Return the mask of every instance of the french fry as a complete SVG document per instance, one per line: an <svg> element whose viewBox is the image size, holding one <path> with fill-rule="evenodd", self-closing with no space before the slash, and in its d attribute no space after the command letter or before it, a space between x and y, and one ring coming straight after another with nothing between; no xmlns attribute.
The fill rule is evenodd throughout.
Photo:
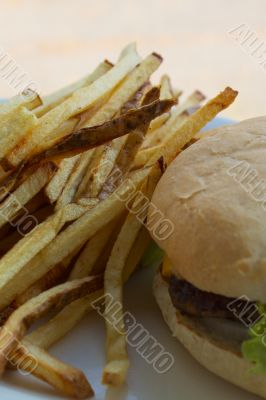
<svg viewBox="0 0 266 400"><path fill-rule="evenodd" d="M98 204L96 207L84 213L84 208L78 205L70 204L62 209L38 227L25 238L19 241L0 261L0 309L7 307L19 294L25 291L28 287L41 278L57 264L76 251L77 251L106 224L115 219L125 210L127 201L135 192L143 181L149 175L150 167L136 172L118 188L116 192L107 199ZM70 225L58 235L57 235L63 224L77 216L76 212L85 214ZM40 235L42 237L37 242Z"/></svg>
<svg viewBox="0 0 266 400"><path fill-rule="evenodd" d="M72 256L70 256L58 264L39 280L27 288L27 290L19 295L12 304L11 307L15 309L22 305L32 298L49 289L52 287L60 284L67 280L68 275L70 271L69 268L72 258ZM83 277L89 276L87 275L81 276ZM80 278L75 278L78 279Z"/></svg>
<svg viewBox="0 0 266 400"><path fill-rule="evenodd" d="M159 129L155 130L149 130L143 147L150 147L155 146L161 143L165 139L169 136L171 136L176 129L181 126L186 119L188 115L188 111L194 107L198 106L206 97L199 91L194 91L184 102L177 106L175 110L172 110L171 114L168 120Z"/></svg>
<svg viewBox="0 0 266 400"><path fill-rule="evenodd" d="M107 197L111 193L119 186L130 170L138 150L143 142L146 131L148 128L147 124L142 126L138 129L136 129L129 134L122 148L117 156L114 166L109 175L104 183L100 192L99 193L99 197L101 200Z"/></svg>
<svg viewBox="0 0 266 400"><path fill-rule="evenodd" d="M76 262L70 275L68 280L73 280L82 278L90 275L95 263L100 255L104 250L109 238L115 227L112 220L107 226L102 228L96 235L89 240Z"/></svg>
<svg viewBox="0 0 266 400"><path fill-rule="evenodd" d="M21 176L22 171L23 171L24 166L22 163L22 165L11 173L6 175L3 181L0 177L1 184L0 197L0 202L1 202L7 197L9 193L11 193L14 189L19 184ZM1 174L1 166L0 168L0 176Z"/></svg>
<svg viewBox="0 0 266 400"><path fill-rule="evenodd" d="M46 150L46 141L50 141L53 140L53 133L57 127L61 125L63 122L95 105L95 103L112 92L112 91L139 62L139 56L134 52L132 52L123 58L110 70L101 77L86 87L81 88L74 92L71 97L49 111L40 118L36 127L27 136L27 138L23 138L23 143L19 143L10 153L7 157L7 161L11 166L15 167L29 157Z"/></svg>
<svg viewBox="0 0 266 400"><path fill-rule="evenodd" d="M48 313L52 309L56 308L58 309L62 308L73 301L86 295L89 293L101 288L102 284L102 278L96 276L65 283L49 290L30 300L12 313L3 327L0 332L1 351L0 358L0 377L3 373L7 363L7 354L9 354L16 349L18 340L19 341L24 337L29 326L37 320ZM12 337L13 340L6 340L8 335L8 338Z"/></svg>
<svg viewBox="0 0 266 400"><path fill-rule="evenodd" d="M45 189L45 192L50 201L51 204L55 202L58 198L62 192L80 156L81 155L77 155L71 158L63 159L59 165L58 170L54 175L48 184Z"/></svg>
<svg viewBox="0 0 266 400"><path fill-rule="evenodd" d="M42 104L42 100L41 99L37 93L30 89L28 89L20 94L15 96L1 104L0 107L0 122L3 116L4 117L5 117L10 114L14 116L18 108L22 106L26 107L29 111L37 107Z"/></svg>
<svg viewBox="0 0 266 400"><path fill-rule="evenodd" d="M134 94L129 100L124 103L120 110L120 114L123 114L127 112L132 109L135 109L140 107L143 101L143 99L147 93L148 91L152 89L152 85L151 85L150 81L146 81Z"/></svg>
<svg viewBox="0 0 266 400"><path fill-rule="evenodd" d="M6 233L3 238L1 236L0 245L0 252L1 256L11 249L16 243L35 228L35 224L27 224L27 220L24 216L30 215L39 224L46 220L53 212L53 208L49 205L45 205L37 210L33 211L34 209L30 201L26 206L26 210L24 210L24 215L20 212L13 222L16 229ZM7 228L6 224L2 229ZM19 225L20 228L21 229L17 229ZM23 222L23 217L25 218ZM39 196L37 195L35 198Z"/></svg>
<svg viewBox="0 0 266 400"><path fill-rule="evenodd" d="M200 103L204 100L205 100L205 95L198 90L196 90L189 96L187 98L183 103L178 104L178 105L176 108L177 113L181 114L185 111L189 111L192 108L198 107Z"/></svg>
<svg viewBox="0 0 266 400"><path fill-rule="evenodd" d="M76 91L84 86L88 86L106 73L111 69L113 65L109 61L105 61L100 63L92 73L73 83L47 96L43 97L43 104L34 110L35 115L40 118L46 113L61 103L72 95Z"/></svg>
<svg viewBox="0 0 266 400"><path fill-rule="evenodd" d="M75 200L78 201L86 192L86 194L90 192L90 189L94 182L96 178L95 178L98 173L100 166L103 154L104 153L106 152L106 146L100 146L93 149L92 159L91 157L91 159L90 168L88 168L76 192L75 196ZM95 197L97 196L93 196L91 197Z"/></svg>
<svg viewBox="0 0 266 400"><path fill-rule="evenodd" d="M89 127L103 123L107 121L115 115L122 107L149 78L156 69L161 65L162 59L158 54L154 53L150 55L138 65L134 68L132 72L125 78L114 92L110 98L89 121L89 124L84 126L89 126Z"/></svg>
<svg viewBox="0 0 266 400"><path fill-rule="evenodd" d="M55 210L58 210L68 204L72 202L75 196L77 189L83 178L90 163L93 153L92 149L82 154L78 160L62 192L57 201Z"/></svg>
<svg viewBox="0 0 266 400"><path fill-rule="evenodd" d="M120 144L121 145L119 153L113 158L112 162L109 160L109 174L104 177L104 175L100 177L103 181L105 180L101 190L98 194L99 198L102 199L106 198L109 194L113 192L125 178L127 174L130 170L136 155L143 142L146 133L149 125L149 123L142 123L138 128L133 131L129 133L126 139L122 138L117 140L118 144L118 149ZM155 87L150 90L146 92L142 99L142 107L156 100L159 96L159 89ZM111 169L112 163L114 163L113 167ZM92 193L95 197L96 193Z"/></svg>
<svg viewBox="0 0 266 400"><path fill-rule="evenodd" d="M170 116L166 122L156 130L150 131L146 138L144 142L143 148L151 148L160 144L168 137L172 135L185 121L188 117L188 113L184 112L181 114L175 110L173 111L172 111Z"/></svg>
<svg viewBox="0 0 266 400"><path fill-rule="evenodd" d="M38 121L34 114L25 107L21 106L16 109L14 113L8 113L7 115L3 115L0 120L1 121L0 128L0 159L4 158L13 147L29 132L38 124Z"/></svg>
<svg viewBox="0 0 266 400"><path fill-rule="evenodd" d="M160 82L160 99L162 100L174 98L174 95L169 76L165 74L165 75L162 76Z"/></svg>
<svg viewBox="0 0 266 400"><path fill-rule="evenodd" d="M164 101L157 100L150 104L142 107L136 110L132 110L125 114L101 125L87 128L83 128L60 141L55 146L33 158L32 163L36 163L43 159L53 159L58 156L63 157L70 157L77 153L85 151L119 137L123 136L137 128L139 125L149 123L154 118L169 110L175 102L171 100L162 100ZM5 162L2 166L9 167Z"/></svg>
<svg viewBox="0 0 266 400"><path fill-rule="evenodd" d="M59 140L65 137L70 135L74 131L77 126L79 121L78 118L73 117L65 121L54 130L52 139L47 139L46 142L46 147L51 147L56 144Z"/></svg>
<svg viewBox="0 0 266 400"><path fill-rule="evenodd" d="M142 226L142 222L134 213L130 213L127 218L123 226L114 245L112 252L107 264L104 277L104 286L105 292L112 296L112 301L122 304L123 271L128 257ZM125 381L129 363L126 347L125 329L123 321L123 311L121 306L116 312L116 317L120 322L118 331L115 325L108 323L111 311L110 307L106 303L105 310L106 331L107 337L106 342L107 352L107 363L103 371L102 383L115 386L120 385ZM143 196L137 196L133 204L133 211L135 207L139 208L143 201L141 215L141 219L145 220L145 215L147 212L147 206L146 201L150 199L155 188L161 176L162 172L158 162L151 171L141 190ZM124 334L118 333L124 331Z"/></svg>
<svg viewBox="0 0 266 400"><path fill-rule="evenodd" d="M163 155L167 165L173 160L178 153L195 135L201 129L220 112L233 103L238 93L229 87L228 87L205 105L194 113L175 131L170 135L167 138L162 144L154 147L155 148L144 149L137 154L135 161L135 166L137 167L148 164L152 164Z"/></svg>
<svg viewBox="0 0 266 400"><path fill-rule="evenodd" d="M80 217L86 210L85 208L74 204L71 204L60 210L38 226L26 236L22 239L6 254L0 259L0 291L2 294L0 302L0 309L7 307L15 298L37 280L43 276L48 270L24 286L20 279L19 274L31 260L55 238L65 223L72 221ZM43 255L45 259L45 251ZM44 261L39 260L43 264ZM63 257L59 262L65 258ZM38 256L41 257L42 253Z"/></svg>
<svg viewBox="0 0 266 400"><path fill-rule="evenodd" d="M28 334L25 338L26 341L44 349L48 349L67 334L71 330L75 327L82 318L89 312L93 310L91 304L102 296L104 290L100 290L75 301L68 305L51 319L32 332ZM132 274L141 260L141 259L151 240L148 232L145 227L142 227L132 247L127 259L123 273L123 281L126 282ZM23 345L27 345L22 341Z"/></svg>
<svg viewBox="0 0 266 400"><path fill-rule="evenodd" d="M147 229L146 229L144 225L140 230L138 235L136 239L128 256L125 266L123 270L123 281L126 283L134 272L136 268L139 264L141 260L151 241L151 238L149 233Z"/></svg>
<svg viewBox="0 0 266 400"><path fill-rule="evenodd" d="M0 228L7 223L12 221L15 216L47 183L51 177L55 170L55 166L51 163L47 163L42 165L11 194L0 206Z"/></svg>
<svg viewBox="0 0 266 400"><path fill-rule="evenodd" d="M65 307L60 311L51 319L39 327L35 330L25 336L25 342L23 339L22 343L26 348L28 342L43 349L48 349L54 344L64 337L71 329L73 329L84 316L93 309L91 303L101 297L103 293L103 289L91 293L88 295L72 302Z"/></svg>
<svg viewBox="0 0 266 400"><path fill-rule="evenodd" d="M24 359L27 361L33 360L34 364L34 368L31 373L38 378L49 384L62 394L70 398L86 399L94 395L93 389L85 376L83 372L63 362L52 356L42 349L29 343L26 343L20 346L18 350L11 354L12 360L12 365L15 365L21 371L29 372L29 366L20 361Z"/></svg>

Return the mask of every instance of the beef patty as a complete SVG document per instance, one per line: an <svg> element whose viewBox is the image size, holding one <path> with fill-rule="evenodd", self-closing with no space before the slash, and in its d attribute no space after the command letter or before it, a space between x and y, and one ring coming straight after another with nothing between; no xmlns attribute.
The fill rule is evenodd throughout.
<svg viewBox="0 0 266 400"><path fill-rule="evenodd" d="M177 309L186 314L196 316L224 318L229 319L237 320L239 319L232 310L232 307L227 307L236 299L200 290L185 280L179 279L173 275L168 279L169 289L169 293L173 304ZM241 315L242 320L247 320L247 323L255 322L260 316L255 306L256 302L251 302L241 299L237 299L236 305L238 310L242 310L244 311Z"/></svg>

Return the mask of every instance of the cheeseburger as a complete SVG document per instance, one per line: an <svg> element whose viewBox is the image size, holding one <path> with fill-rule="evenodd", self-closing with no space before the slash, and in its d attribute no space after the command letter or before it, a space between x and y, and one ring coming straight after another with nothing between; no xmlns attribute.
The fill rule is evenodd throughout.
<svg viewBox="0 0 266 400"><path fill-rule="evenodd" d="M153 239L164 252L165 257L155 278L154 285L155 296L164 318L173 334L204 367L223 378L249 391L266 398L266 116L242 122L236 125L218 128L183 151L171 164L160 181L153 195L152 204L173 224L174 228L169 236L165 238L154 235ZM150 210L148 220L154 218Z"/></svg>

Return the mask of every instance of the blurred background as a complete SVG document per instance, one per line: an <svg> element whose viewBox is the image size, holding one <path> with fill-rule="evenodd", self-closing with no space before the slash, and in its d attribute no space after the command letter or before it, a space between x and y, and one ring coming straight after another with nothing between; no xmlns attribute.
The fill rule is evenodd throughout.
<svg viewBox="0 0 266 400"><path fill-rule="evenodd" d="M234 105L224 112L224 115L238 120L250 117L266 114L266 105L264 89L266 85L266 0L128 0L0 0L0 56L7 54L35 81L43 94L47 93L78 78L92 70L103 59L116 60L121 48L129 42L136 41L140 52L143 56L154 50L165 58L159 73L168 72L175 86L183 89L187 94L195 89L201 89L209 98L228 84L239 91L239 96ZM14 94L5 79L0 77L0 98ZM154 79L159 77L158 72Z"/></svg>

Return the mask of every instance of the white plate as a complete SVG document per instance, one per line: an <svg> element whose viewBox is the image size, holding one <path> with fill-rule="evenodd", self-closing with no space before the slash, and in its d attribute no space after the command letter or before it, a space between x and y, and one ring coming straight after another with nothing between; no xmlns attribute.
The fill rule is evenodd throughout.
<svg viewBox="0 0 266 400"><path fill-rule="evenodd" d="M115 391L106 391L105 387L100 384L101 378L101 373L105 358L104 351L105 345L104 322L96 313L89 315L71 332L59 343L51 349L51 353L63 360L83 370L89 379L95 391L95 400L188 400L196 398L200 400L212 399L219 400L254 400L258 398L241 390L213 375L200 366L172 336L162 317L153 297L151 287L154 268L147 268L138 272L127 285L125 291L126 307L152 336L154 336L163 347L174 356L175 362L172 368L164 374L158 374L134 349L129 347L129 351L131 364L127 386ZM53 389L33 377L23 377L17 372L7 372L0 387L0 400L11 400L62 399L62 397L54 393ZM208 128L232 122L227 120L216 119Z"/></svg>

